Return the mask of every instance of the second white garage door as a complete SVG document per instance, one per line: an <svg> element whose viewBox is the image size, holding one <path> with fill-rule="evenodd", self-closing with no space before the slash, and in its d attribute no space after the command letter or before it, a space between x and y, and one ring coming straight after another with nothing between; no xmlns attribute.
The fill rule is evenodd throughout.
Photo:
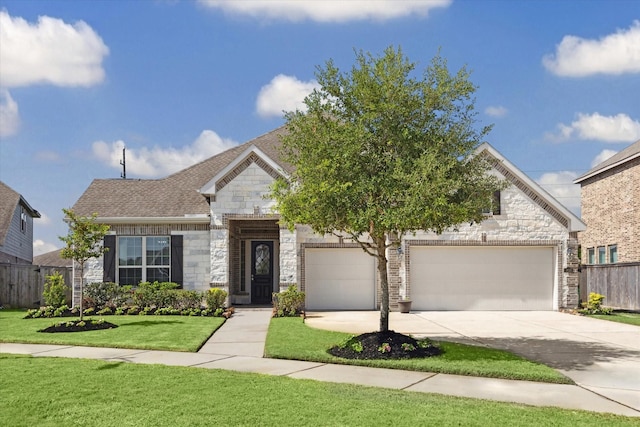
<svg viewBox="0 0 640 427"><path fill-rule="evenodd" d="M411 251L410 278L412 309L417 310L553 310L554 262L554 249L549 247L470 247L462 246L444 247L438 246L426 247L412 246Z"/></svg>
<svg viewBox="0 0 640 427"><path fill-rule="evenodd" d="M310 248L305 250L305 277L306 309L311 310L368 310L375 309L375 267L374 258L359 248Z"/></svg>

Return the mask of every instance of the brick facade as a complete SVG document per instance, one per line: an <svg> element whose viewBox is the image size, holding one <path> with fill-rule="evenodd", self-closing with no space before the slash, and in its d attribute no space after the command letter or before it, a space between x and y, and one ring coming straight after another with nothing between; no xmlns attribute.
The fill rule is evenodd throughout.
<svg viewBox="0 0 640 427"><path fill-rule="evenodd" d="M597 262L597 247L605 247L606 263L611 262L608 249L609 245L617 245L618 262L640 262L640 157L630 161L596 175L581 182L581 193L582 219L587 225L586 231L579 233L579 239L582 250L582 263L588 263L588 248L594 248Z"/></svg>

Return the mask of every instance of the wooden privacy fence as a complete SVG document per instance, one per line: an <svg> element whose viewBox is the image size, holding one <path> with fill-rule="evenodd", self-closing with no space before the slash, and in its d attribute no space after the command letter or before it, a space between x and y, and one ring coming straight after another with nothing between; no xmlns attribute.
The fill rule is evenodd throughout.
<svg viewBox="0 0 640 427"><path fill-rule="evenodd" d="M56 270L63 275L65 284L70 287L72 282L72 268L68 267L54 267L23 264L12 264L0 263L0 306L16 308L35 308L45 304L42 297L46 276L51 275ZM70 306L71 300L71 291L67 290L67 302Z"/></svg>
<svg viewBox="0 0 640 427"><path fill-rule="evenodd" d="M604 265L583 265L580 280L580 296L582 301L586 302L588 299L588 294L593 292L606 296L603 305L616 308L630 310L640 310L640 262L628 263Z"/></svg>

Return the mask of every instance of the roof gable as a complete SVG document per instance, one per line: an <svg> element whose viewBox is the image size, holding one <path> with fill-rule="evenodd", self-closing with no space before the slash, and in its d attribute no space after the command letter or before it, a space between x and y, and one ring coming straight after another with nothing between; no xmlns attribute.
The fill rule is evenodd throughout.
<svg viewBox="0 0 640 427"><path fill-rule="evenodd" d="M613 168L640 157L640 139L624 149L608 159L600 163L586 173L574 180L574 183L578 184L592 177L600 174Z"/></svg>
<svg viewBox="0 0 640 427"><path fill-rule="evenodd" d="M34 218L40 218L41 216L39 212L31 207L27 201L19 194L1 181L0 182L0 245L3 245L11 223L15 210L19 205L23 206L29 215Z"/></svg>
<svg viewBox="0 0 640 427"><path fill-rule="evenodd" d="M99 218L106 218L111 221L117 218L126 219L135 218L140 221L151 218L161 219L198 218L209 214L210 210L206 197L199 191L231 164L237 164L237 159L251 147L255 147L261 158L272 169L286 173L291 170L291 166L281 161L279 153L280 136L287 131L283 126L245 143L227 150L180 171L161 179L98 179L93 181L74 205L73 209L77 214L87 216L97 212Z"/></svg>
<svg viewBox="0 0 640 427"><path fill-rule="evenodd" d="M225 167L221 170L208 182L200 189L200 193L208 195L214 195L223 188L252 164L254 163L275 179L282 177L287 177L287 173L273 160L255 145L252 144Z"/></svg>
<svg viewBox="0 0 640 427"><path fill-rule="evenodd" d="M488 155L490 162L496 171L502 175L513 185L525 194L530 199L571 232L576 231L582 231L586 229L586 225L574 214L552 196L538 184L525 174L488 143L483 143L478 148L476 152L480 154Z"/></svg>

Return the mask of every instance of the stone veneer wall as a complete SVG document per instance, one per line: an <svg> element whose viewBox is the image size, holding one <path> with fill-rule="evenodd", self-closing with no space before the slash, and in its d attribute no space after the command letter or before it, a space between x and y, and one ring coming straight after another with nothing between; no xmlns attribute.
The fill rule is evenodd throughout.
<svg viewBox="0 0 640 427"><path fill-rule="evenodd" d="M410 295L409 275L409 251L407 247L413 244L470 245L486 245L517 246L542 245L557 247L557 305L561 308L567 307L572 308L577 307L579 297L577 288L578 276L576 260L574 258L568 259L567 255L569 247L573 248L573 254L577 254L576 241L572 239L564 225L559 223L554 216L550 215L540 204L535 203L516 186L511 186L501 192L501 214L489 217L480 224L462 224L455 230L448 230L440 235L427 232L420 232L406 237L404 243L404 256L400 257L400 274L401 280L399 294L403 296Z"/></svg>
<svg viewBox="0 0 640 427"><path fill-rule="evenodd" d="M147 225L131 224L112 225L110 233L119 236L142 236L183 235L183 288L189 290L204 290L209 288L210 253L209 249L210 233L208 224L153 224ZM104 269L103 264L103 256L88 260L85 264L84 278L85 284L95 282L102 282ZM79 277L75 277L74 282L74 304L79 304ZM75 272L79 271L76 265Z"/></svg>
<svg viewBox="0 0 640 427"><path fill-rule="evenodd" d="M231 294L229 265L230 261L229 255L230 239L228 228L230 220L237 218L258 220L263 219L273 219L272 210L275 202L265 197L270 192L270 185L274 180L273 171L267 172L261 165L261 160L252 157L229 174L234 179L224 179L217 186L222 187L211 200L210 205L211 209L210 286L222 288Z"/></svg>
<svg viewBox="0 0 640 427"><path fill-rule="evenodd" d="M587 252L588 248L594 248L597 252L597 247L617 244L618 262L640 262L640 158L631 161L581 182L581 192L582 218L588 228L578 236L582 249L582 263L588 263ZM607 249L606 254L609 263L609 255Z"/></svg>

